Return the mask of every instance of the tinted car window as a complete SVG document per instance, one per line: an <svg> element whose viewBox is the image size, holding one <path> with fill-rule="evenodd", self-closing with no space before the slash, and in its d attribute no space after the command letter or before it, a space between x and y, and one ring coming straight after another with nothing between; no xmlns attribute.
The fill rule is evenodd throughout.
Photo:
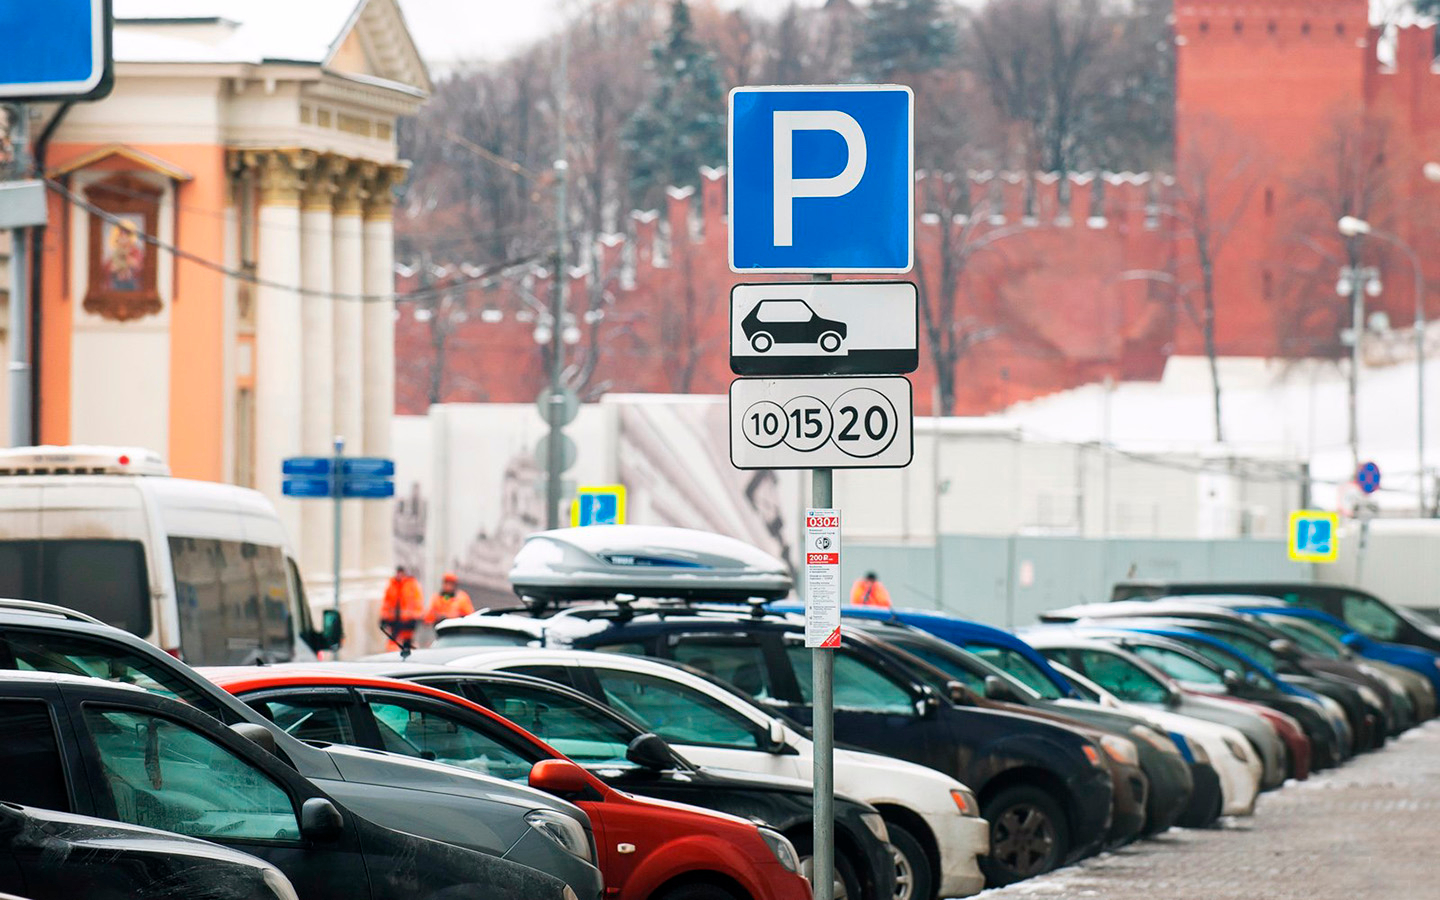
<svg viewBox="0 0 1440 900"><path fill-rule="evenodd" d="M629 727L576 698L527 685L504 683L488 683L484 688L489 708L543 740L580 764L629 766L626 754L633 732Z"/></svg>
<svg viewBox="0 0 1440 900"><path fill-rule="evenodd" d="M1124 700L1146 703L1164 703L1168 698L1169 693L1166 686L1126 659L1111 653L1091 650L1081 650L1078 655L1085 674L1102 687Z"/></svg>
<svg viewBox="0 0 1440 900"><path fill-rule="evenodd" d="M962 665L947 654L925 645L914 645L905 643L897 645L907 652L939 669L951 678L958 681L977 694L983 695L985 689L983 677Z"/></svg>
<svg viewBox="0 0 1440 900"><path fill-rule="evenodd" d="M1294 641L1305 651L1333 660L1344 659L1344 654L1341 649L1336 647L1324 636L1303 625L1280 620L1283 617L1271 617L1267 622L1273 627L1285 633L1285 635Z"/></svg>
<svg viewBox="0 0 1440 900"><path fill-rule="evenodd" d="M0 542L0 596L29 599L52 603L82 612L141 637L148 636L152 628L151 606L147 567L143 545L137 541L109 540L33 540Z"/></svg>
<svg viewBox="0 0 1440 900"><path fill-rule="evenodd" d="M0 721L5 724L0 730L0 759L5 762L0 768L0 800L48 809L69 812L71 808L64 770L49 704L38 700L0 700Z"/></svg>
<svg viewBox="0 0 1440 900"><path fill-rule="evenodd" d="M748 695L757 698L773 697L762 647L756 644L743 641L697 637L683 637L673 650L672 657L678 662L693 666L731 684Z"/></svg>
<svg viewBox="0 0 1440 900"><path fill-rule="evenodd" d="M436 648L470 646L483 647L525 647L535 643L535 639L529 635L511 631L478 629L465 627L439 630L431 646Z"/></svg>
<svg viewBox="0 0 1440 900"><path fill-rule="evenodd" d="M571 674L565 666L534 665L522 665L506 668L505 671L526 675L566 686L573 686L573 680Z"/></svg>
<svg viewBox="0 0 1440 900"><path fill-rule="evenodd" d="M521 753L514 745L435 708L431 704L399 698L366 697L368 704L380 729L383 746L387 751L458 766L487 775L526 784L533 763L538 755Z"/></svg>
<svg viewBox="0 0 1440 900"><path fill-rule="evenodd" d="M169 539L181 632L181 650L187 662L193 665L220 665L249 663L262 656L272 660L289 660L293 655L294 626L290 616L291 604L289 575L283 552L277 547L248 543L173 536Z"/></svg>
<svg viewBox="0 0 1440 900"><path fill-rule="evenodd" d="M965 649L1016 678L1036 692L1043 698L1053 700L1061 699L1062 695L1055 685L1040 668L1022 654L1012 649L977 643L965 643Z"/></svg>
<svg viewBox="0 0 1440 900"><path fill-rule="evenodd" d="M166 666L152 661L117 644L76 635L65 635L19 629L13 629L0 636L0 664L17 669L76 675L135 685L152 692L185 702L213 716L222 717L220 706Z"/></svg>
<svg viewBox="0 0 1440 900"><path fill-rule="evenodd" d="M1393 641L1400 635L1403 625L1403 620L1379 602L1371 598L1347 593L1342 600L1343 619L1361 633L1373 639L1384 641Z"/></svg>
<svg viewBox="0 0 1440 900"><path fill-rule="evenodd" d="M251 701L247 703L298 740L354 745L357 741L346 705L334 700L312 699L291 696L283 700L273 699Z"/></svg>
<svg viewBox="0 0 1440 900"><path fill-rule="evenodd" d="M834 703L837 708L896 714L913 714L913 702L909 692L889 676L842 649L836 653L834 661ZM790 645L785 647L805 702L813 702L812 666L811 651L801 645Z"/></svg>
<svg viewBox="0 0 1440 900"><path fill-rule="evenodd" d="M599 682L609 705L670 742L745 749L759 749L760 740L756 727L746 718L708 695L685 686L644 674L599 668L592 670Z"/></svg>
<svg viewBox="0 0 1440 900"><path fill-rule="evenodd" d="M204 838L272 840L299 840L299 826L290 796L259 769L214 741L184 725L139 710L117 709L86 704L83 716L95 745L104 775L100 788L113 808L114 818L124 822Z"/></svg>
<svg viewBox="0 0 1440 900"><path fill-rule="evenodd" d="M1169 649L1145 645L1136 645L1128 648L1136 655L1154 664L1173 678L1198 684L1223 685L1224 679L1222 674L1183 654Z"/></svg>

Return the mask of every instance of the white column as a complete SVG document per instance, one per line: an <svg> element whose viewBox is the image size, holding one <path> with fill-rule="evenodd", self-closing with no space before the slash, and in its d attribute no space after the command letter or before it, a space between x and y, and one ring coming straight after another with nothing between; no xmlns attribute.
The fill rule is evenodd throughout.
<svg viewBox="0 0 1440 900"><path fill-rule="evenodd" d="M363 379L362 358L363 330L362 303L357 298L365 293L363 229L362 222L365 178L377 168L372 164L352 163L339 179L334 211L334 291L340 298L333 305L334 333L334 406L333 431L346 439L346 455L358 455L364 451L363 416ZM342 525L342 558L347 572L362 565L362 502L354 501L344 505Z"/></svg>
<svg viewBox="0 0 1440 900"><path fill-rule="evenodd" d="M301 299L303 351L302 360L302 447L305 455L330 456L334 431L333 301L329 295L333 288L333 196L335 192L335 157L325 157L310 171L301 197L301 261L302 285L307 292ZM332 512L326 503L309 502L301 505L300 559L303 571L313 579L321 573L331 571Z"/></svg>
<svg viewBox="0 0 1440 900"><path fill-rule="evenodd" d="M395 304L391 301L378 302L373 297L392 295L394 288L393 188L403 173L400 166L386 166L381 168L370 188L364 216L365 272L365 293L371 297L363 306L364 395L363 404L364 451L367 456L391 456L391 431L394 414L394 326ZM393 560L393 501L365 501L362 557L366 566L376 570L388 568Z"/></svg>
<svg viewBox="0 0 1440 900"><path fill-rule="evenodd" d="M261 173L261 203L258 215L258 278L262 284L256 285L255 454L255 485L273 501L290 536L300 535L299 503L282 497L281 487L283 458L301 453L302 391L302 316L300 294L293 288L301 284L300 207L301 174L312 160L300 151L264 151L251 154Z"/></svg>

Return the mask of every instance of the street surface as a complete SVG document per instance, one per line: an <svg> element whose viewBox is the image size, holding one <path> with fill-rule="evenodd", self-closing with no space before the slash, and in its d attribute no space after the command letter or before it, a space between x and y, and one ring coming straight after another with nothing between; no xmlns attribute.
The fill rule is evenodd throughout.
<svg viewBox="0 0 1440 900"><path fill-rule="evenodd" d="M1071 867L1012 886L983 893L985 900L1020 898L1063 898L1067 900L1344 900L1433 900L1440 897L1440 867L1437 854L1440 832L1440 721L1433 721L1346 765L1262 796L1253 819L1222 819L1223 827L1211 830L1174 830L1154 840L1142 841Z"/></svg>

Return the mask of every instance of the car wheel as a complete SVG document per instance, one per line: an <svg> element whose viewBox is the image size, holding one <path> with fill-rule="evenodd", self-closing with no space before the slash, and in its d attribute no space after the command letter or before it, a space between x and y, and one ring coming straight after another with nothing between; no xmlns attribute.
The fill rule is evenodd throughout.
<svg viewBox="0 0 1440 900"><path fill-rule="evenodd" d="M773 346L774 342L773 337L769 334L762 331L751 336L750 341L752 348L758 353L765 353Z"/></svg>
<svg viewBox="0 0 1440 900"><path fill-rule="evenodd" d="M1017 785L1000 791L985 804L984 817L991 823L991 853L983 862L988 885L1005 885L1050 871L1060 865L1064 859L1069 845L1068 829L1061 809L1051 796L1041 789L1024 785Z"/></svg>
<svg viewBox="0 0 1440 900"><path fill-rule="evenodd" d="M654 900L740 900L733 893L718 885L704 882L693 882L679 885L654 895Z"/></svg>
<svg viewBox="0 0 1440 900"><path fill-rule="evenodd" d="M919 841L904 828L892 822L887 822L887 828L895 858L896 876L895 900L933 900L935 892L930 861Z"/></svg>
<svg viewBox="0 0 1440 900"><path fill-rule="evenodd" d="M820 336L818 342L821 349L829 354L835 352L840 348L842 341L841 335L833 331L827 331Z"/></svg>
<svg viewBox="0 0 1440 900"><path fill-rule="evenodd" d="M834 875L833 880L834 900L865 900L860 880L852 864L837 852L834 861ZM800 858L801 874L805 879L813 884L814 863L811 840L796 840L792 838Z"/></svg>

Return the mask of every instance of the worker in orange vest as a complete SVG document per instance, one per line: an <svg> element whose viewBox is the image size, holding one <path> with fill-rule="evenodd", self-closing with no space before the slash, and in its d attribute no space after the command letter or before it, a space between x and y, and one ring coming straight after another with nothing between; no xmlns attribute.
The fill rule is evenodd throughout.
<svg viewBox="0 0 1440 900"><path fill-rule="evenodd" d="M380 612L380 630L388 637L387 650L407 650L413 648L416 629L424 616L424 603L423 594L418 580L407 572L404 566L397 566L395 574L388 583Z"/></svg>
<svg viewBox="0 0 1440 900"><path fill-rule="evenodd" d="M433 626L447 619L469 615L475 611L469 593L459 589L457 576L453 573L448 572L443 575L441 590L432 597L425 617L427 623Z"/></svg>
<svg viewBox="0 0 1440 900"><path fill-rule="evenodd" d="M891 600L887 589L878 579L876 572L868 572L861 578L856 580L852 588L851 603L858 606L869 606L891 608Z"/></svg>

